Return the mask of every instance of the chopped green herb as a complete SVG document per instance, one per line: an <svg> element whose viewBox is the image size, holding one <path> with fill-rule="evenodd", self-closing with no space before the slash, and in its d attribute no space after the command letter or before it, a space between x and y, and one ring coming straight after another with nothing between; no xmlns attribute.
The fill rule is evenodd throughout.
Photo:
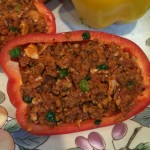
<svg viewBox="0 0 150 150"><path fill-rule="evenodd" d="M90 38L90 33L87 31L83 33L82 36L83 40L91 39Z"/></svg>
<svg viewBox="0 0 150 150"><path fill-rule="evenodd" d="M109 69L109 66L106 64L100 64L102 65L98 65L97 68L97 69L101 70L105 70Z"/></svg>
<svg viewBox="0 0 150 150"><path fill-rule="evenodd" d="M88 82L91 78L91 77L87 75L85 78Z"/></svg>
<svg viewBox="0 0 150 150"><path fill-rule="evenodd" d="M134 85L135 83L135 82L131 80L129 81L128 81L126 85L128 86L126 87L130 87Z"/></svg>
<svg viewBox="0 0 150 150"><path fill-rule="evenodd" d="M21 49L18 47L15 48L9 51L9 53L12 59L13 58L14 59L19 57L21 54Z"/></svg>
<svg viewBox="0 0 150 150"><path fill-rule="evenodd" d="M81 81L80 79L79 85L80 89L84 92L88 92L89 90L89 85L87 79L82 79Z"/></svg>
<svg viewBox="0 0 150 150"><path fill-rule="evenodd" d="M69 72L68 69L58 69L59 76L60 78L64 78L64 77L68 76Z"/></svg>
<svg viewBox="0 0 150 150"><path fill-rule="evenodd" d="M15 11L19 12L21 9L21 5L19 4L15 7Z"/></svg>
<svg viewBox="0 0 150 150"><path fill-rule="evenodd" d="M95 125L99 125L101 122L101 120L99 119L97 120L95 120L94 123Z"/></svg>
<svg viewBox="0 0 150 150"><path fill-rule="evenodd" d="M50 111L46 114L46 119L51 122L55 123L56 121L56 117L54 112Z"/></svg>
<svg viewBox="0 0 150 150"><path fill-rule="evenodd" d="M84 79L80 80L79 85L80 89L84 92L88 92L89 90L89 86L88 82L91 78L91 77L87 75Z"/></svg>
<svg viewBox="0 0 150 150"><path fill-rule="evenodd" d="M27 96L23 96L23 100L24 102L29 104L30 103L32 102L33 97Z"/></svg>
<svg viewBox="0 0 150 150"><path fill-rule="evenodd" d="M14 26L10 26L9 29L10 31L14 32L18 31L18 28Z"/></svg>

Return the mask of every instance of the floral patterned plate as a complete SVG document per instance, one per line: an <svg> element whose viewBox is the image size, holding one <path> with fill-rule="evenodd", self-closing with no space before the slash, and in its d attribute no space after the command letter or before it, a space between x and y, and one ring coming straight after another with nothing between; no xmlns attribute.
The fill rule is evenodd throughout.
<svg viewBox="0 0 150 150"><path fill-rule="evenodd" d="M22 129L17 122L15 118L15 113L16 111L9 101L6 88L7 82L7 77L0 68L0 149L5 150L150 150L150 106L146 108L143 112L124 122L111 126L96 129L80 132L69 134L60 135L44 136L39 136L30 134ZM127 38L133 41L139 45L150 59L150 9L146 14L136 22L128 24L114 24L104 29L97 29L97 31L103 31L119 35ZM53 12L56 18L57 28L57 32L61 32L75 30L85 29L92 30L96 30L89 27L83 24L82 19L78 17L70 1L66 0L63 4L56 0L52 0L47 5Z"/></svg>

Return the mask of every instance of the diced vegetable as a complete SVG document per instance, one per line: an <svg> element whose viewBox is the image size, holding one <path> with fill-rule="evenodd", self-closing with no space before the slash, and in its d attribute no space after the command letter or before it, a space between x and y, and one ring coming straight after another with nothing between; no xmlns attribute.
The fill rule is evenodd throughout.
<svg viewBox="0 0 150 150"><path fill-rule="evenodd" d="M105 70L109 69L109 66L106 64L100 64L102 65L98 65L97 68L97 69L101 70Z"/></svg>
<svg viewBox="0 0 150 150"><path fill-rule="evenodd" d="M55 113L51 111L49 111L46 115L46 119L51 122L55 123L56 121Z"/></svg>
<svg viewBox="0 0 150 150"><path fill-rule="evenodd" d="M85 78L88 82L91 78L91 77L87 75Z"/></svg>
<svg viewBox="0 0 150 150"><path fill-rule="evenodd" d="M58 69L59 75L60 78L64 78L64 77L68 76L69 72L67 68L65 69L59 69L61 68Z"/></svg>
<svg viewBox="0 0 150 150"><path fill-rule="evenodd" d="M101 122L101 120L97 119L99 120L95 120L94 123L94 125L99 125Z"/></svg>
<svg viewBox="0 0 150 150"><path fill-rule="evenodd" d="M33 98L29 96L23 96L23 100L24 102L29 104L30 103L31 103Z"/></svg>
<svg viewBox="0 0 150 150"><path fill-rule="evenodd" d="M15 8L15 11L19 12L20 11L22 6L21 5L17 5Z"/></svg>
<svg viewBox="0 0 150 150"><path fill-rule="evenodd" d="M12 59L18 58L21 54L21 49L18 47L15 48L9 51L9 53Z"/></svg>
<svg viewBox="0 0 150 150"><path fill-rule="evenodd" d="M126 87L130 87L134 85L135 84L134 81L130 80L131 81L128 81L126 85L128 86Z"/></svg>
<svg viewBox="0 0 150 150"><path fill-rule="evenodd" d="M80 89L84 92L88 92L89 90L89 84L87 80L88 79L82 79L81 81L80 79L79 85Z"/></svg>
<svg viewBox="0 0 150 150"><path fill-rule="evenodd" d="M83 33L82 36L83 40L87 40L90 39L90 33L87 31Z"/></svg>
<svg viewBox="0 0 150 150"><path fill-rule="evenodd" d="M18 28L14 26L10 26L9 29L10 31L14 32L18 31Z"/></svg>

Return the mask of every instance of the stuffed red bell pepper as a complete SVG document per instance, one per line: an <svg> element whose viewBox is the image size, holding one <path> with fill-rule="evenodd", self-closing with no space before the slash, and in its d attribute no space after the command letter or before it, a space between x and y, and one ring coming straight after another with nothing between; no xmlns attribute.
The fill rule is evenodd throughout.
<svg viewBox="0 0 150 150"><path fill-rule="evenodd" d="M50 10L45 6L41 0L36 0L28 1L24 0L18 1L19 0L8 1L2 0L1 2L0 9L1 13L0 18L0 25L1 29L0 36L0 51L2 47L7 41L8 41L16 37L16 36L23 35L31 33L55 33L56 31L55 19L54 16Z"/></svg>
<svg viewBox="0 0 150 150"><path fill-rule="evenodd" d="M70 32L54 34L33 34L23 36L11 41L4 46L1 52L1 65L8 78L8 82L7 89L10 100L17 110L16 115L19 124L26 130L35 134L45 135L62 134L86 130L114 124L121 122L131 117L140 112L150 104L150 64L148 59L140 47L131 41L127 39L114 35L102 32L88 31L73 31L75 32Z"/></svg>

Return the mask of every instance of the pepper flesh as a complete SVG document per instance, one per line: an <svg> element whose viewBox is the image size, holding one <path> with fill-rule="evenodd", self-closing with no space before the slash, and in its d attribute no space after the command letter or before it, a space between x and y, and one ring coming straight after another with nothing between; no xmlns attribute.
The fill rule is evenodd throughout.
<svg viewBox="0 0 150 150"><path fill-rule="evenodd" d="M123 22L125 23L130 22L136 20L142 16L147 11L150 6L150 1L148 0L142 0L144 1L138 0L125 0L127 1L121 0L112 0L114 1L108 0L93 0L95 1L87 0L72 0L73 3L77 12L80 16L82 21L86 23L88 25L95 28L103 28L108 26L116 22Z"/></svg>
<svg viewBox="0 0 150 150"><path fill-rule="evenodd" d="M90 32L90 40L98 39L102 42L108 43L113 42L120 46L125 48L125 50L135 57L137 58L137 65L141 68L141 72L143 76L143 80L145 87L143 94L138 97L135 101L135 105L134 105L132 110L126 113L119 113L112 116L106 117L101 118L100 124L96 125L94 124L95 120L90 119L79 123L67 123L61 124L52 128L47 125L39 125L29 122L28 122L26 114L27 112L27 104L22 99L20 88L22 84L21 75L19 70L19 66L18 62L12 60L8 52L15 47L20 46L26 44L44 42L44 43L67 42L80 41L84 41L82 34L86 31L75 31L73 32L62 33L54 34L36 34L27 35L20 37L16 38L16 39L11 41L4 46L1 52L1 56L0 62L3 69L9 78L7 87L8 93L10 100L17 110L16 115L18 121L21 126L26 130L32 133L42 135L62 134L81 131L114 124L121 122L131 117L140 112L150 104L150 97L149 99L150 91L150 64L148 59L142 50L135 44L129 40L111 34L100 32Z"/></svg>

